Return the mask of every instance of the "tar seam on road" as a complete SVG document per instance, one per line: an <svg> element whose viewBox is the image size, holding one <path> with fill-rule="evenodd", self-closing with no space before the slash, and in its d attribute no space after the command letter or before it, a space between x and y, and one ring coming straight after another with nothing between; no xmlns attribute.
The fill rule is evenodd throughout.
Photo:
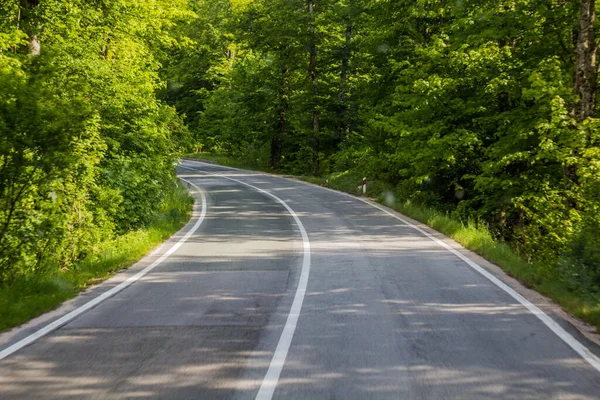
<svg viewBox="0 0 600 400"><path fill-rule="evenodd" d="M527 299L479 265L461 253L439 239L433 236L424 230L404 219L383 208L364 199L342 192L305 182L301 181L298 182L335 193L358 200L375 208L403 223L407 226L419 232L444 248L466 263L466 264L486 278L525 307L562 340L595 369L600 373L600 358L593 353L584 345L575 338L549 316ZM234 168L219 166L223 168L244 171ZM282 177L274 176L275 178L289 180Z"/></svg>
<svg viewBox="0 0 600 400"><path fill-rule="evenodd" d="M181 166L183 168L201 172L207 175L222 178L239 183L271 197L284 206L296 223L300 231L302 237L304 252L300 278L291 308L274 354L260 388L255 398L258 400L271 400L273 396L289 350L295 331L302 307L307 287L310 270L311 257L310 244L307 233L302 223L297 215L286 202L275 195L265 190L239 180L218 174L214 174L204 171L192 168Z"/></svg>
<svg viewBox="0 0 600 400"><path fill-rule="evenodd" d="M107 299L118 293L140 279L151 271L160 264L178 249L182 244L186 242L189 238L200 226L205 218L207 205L205 196L202 190L197 186L191 182L180 178L182 181L186 182L196 188L200 194L202 199L202 207L201 214L196 222L183 238L181 239L159 258L150 265L118 285L99 296L79 307L53 322L40 329L10 346L0 352L0 360L5 358L66 324L78 316L91 309Z"/></svg>

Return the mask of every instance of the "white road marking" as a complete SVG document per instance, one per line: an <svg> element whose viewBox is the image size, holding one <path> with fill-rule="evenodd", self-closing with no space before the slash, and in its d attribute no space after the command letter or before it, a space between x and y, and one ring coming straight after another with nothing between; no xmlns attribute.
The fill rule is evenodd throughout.
<svg viewBox="0 0 600 400"><path fill-rule="evenodd" d="M525 307L562 340L594 368L600 373L600 358L593 353L584 345L575 338L554 320L535 305L514 290L482 267L455 249L417 226L385 209L364 199L342 192L305 182L301 181L296 181L298 182L345 196L362 202L376 208L422 234L438 244L459 258L476 271L482 275ZM219 166L218 167L243 171L235 168ZM271 175L267 175L282 179L288 180L289 179Z"/></svg>
<svg viewBox="0 0 600 400"><path fill-rule="evenodd" d="M202 207L201 214L191 229L172 247L157 260L147 267L118 285L99 296L81 306L19 341L1 351L0 352L0 360L5 358L46 335L66 324L78 316L91 309L100 303L118 293L147 274L160 264L172 254L195 233L202 223L206 215L206 198L202 190L194 184L184 179L180 179L191 185L198 190L201 195L202 201Z"/></svg>
<svg viewBox="0 0 600 400"><path fill-rule="evenodd" d="M297 215L286 202L275 195L265 190L239 180L219 174L214 174L193 168L186 167L179 165L183 168L204 173L208 176L213 176L230 180L246 186L271 197L284 206L296 223L300 231L302 237L304 252L300 278L291 308L274 354L257 395L255 399L260 400L271 400L275 390L289 350L295 331L302 307L307 287L310 270L311 257L310 244L307 233L302 223Z"/></svg>
<svg viewBox="0 0 600 400"><path fill-rule="evenodd" d="M433 241L440 245L463 261L472 268L508 294L524 306L539 319L553 332L585 360L600 373L600 358L593 353L585 346L570 334L548 315L527 299L479 265L449 245L420 228L400 217L381 207L363 199L356 198L374 207L402 222L411 228L416 230Z"/></svg>

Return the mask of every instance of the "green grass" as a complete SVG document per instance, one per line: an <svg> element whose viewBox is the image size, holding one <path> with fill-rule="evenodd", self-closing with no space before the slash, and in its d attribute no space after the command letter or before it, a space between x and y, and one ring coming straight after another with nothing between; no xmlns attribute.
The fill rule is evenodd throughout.
<svg viewBox="0 0 600 400"><path fill-rule="evenodd" d="M57 273L53 275L37 276L18 281L11 285L0 290L0 331L19 325L41 314L57 307L66 300L74 297L81 291L108 278L121 269L129 267L185 225L190 218L193 201L187 192L182 186L174 193L165 201L161 210L147 228L128 233L100 246L100 250L95 254L86 258L67 271Z"/></svg>

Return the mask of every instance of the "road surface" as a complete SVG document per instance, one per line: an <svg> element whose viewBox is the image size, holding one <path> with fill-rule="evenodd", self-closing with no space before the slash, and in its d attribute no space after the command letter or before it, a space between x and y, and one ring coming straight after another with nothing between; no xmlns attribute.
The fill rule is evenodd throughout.
<svg viewBox="0 0 600 400"><path fill-rule="evenodd" d="M0 362L0 399L255 399L600 399L600 372L592 363L599 350L567 328L573 338L564 340L522 304L450 251L405 223L358 199L292 180L184 160L177 173L203 191L192 188L197 199L195 215L183 231L137 265L72 302L63 315L110 290L150 265L152 269L116 294L109 293L103 301L30 344L7 355ZM46 322L24 329L0 350L38 331ZM570 339L589 348L592 364L574 350ZM158 258L178 242L178 247L157 263Z"/></svg>

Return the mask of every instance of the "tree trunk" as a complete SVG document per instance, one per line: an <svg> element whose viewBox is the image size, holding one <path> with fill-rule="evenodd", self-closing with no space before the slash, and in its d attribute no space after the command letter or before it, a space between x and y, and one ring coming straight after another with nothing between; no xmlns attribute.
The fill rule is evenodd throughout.
<svg viewBox="0 0 600 400"><path fill-rule="evenodd" d="M23 25L23 31L29 36L28 53L31 55L39 55L41 51L41 45L37 35L35 31L35 25L34 19L31 14L32 14L33 10L39 6L40 0L21 0L19 4L19 25Z"/></svg>
<svg viewBox="0 0 600 400"><path fill-rule="evenodd" d="M597 75L596 57L597 47L595 40L594 28L595 14L595 0L582 0L581 3L575 53L576 57L576 67L574 87L575 93L580 97L575 107L575 118L578 122L582 122L589 117L593 117L596 103Z"/></svg>
<svg viewBox="0 0 600 400"><path fill-rule="evenodd" d="M309 15L310 36L309 57L309 66L308 70L312 82L313 100L312 114L313 124L312 165L313 175L317 176L320 172L320 165L319 156L320 146L319 129L318 94L318 74L316 66L317 62L316 42L315 31L315 21L314 0L307 0Z"/></svg>
<svg viewBox="0 0 600 400"><path fill-rule="evenodd" d="M278 111L278 121L277 128L271 141L271 149L270 153L271 157L270 162L271 168L275 170L281 168L281 163L283 140L284 139L287 126L287 115L289 104L289 70L286 59L287 58L284 54L281 67L282 81L279 92Z"/></svg>
<svg viewBox="0 0 600 400"><path fill-rule="evenodd" d="M590 117L594 116L596 102L597 76L596 56L597 48L595 41L594 25L595 19L595 0L581 0L578 28L574 35L575 45L575 63L574 92L578 96L578 100L574 108L574 116L576 121L580 123ZM578 167L575 162L565 166L565 175L574 185L580 185L580 179L578 171ZM578 148L573 148L573 154L574 158L578 158L582 155ZM589 144L590 135L588 131L587 138Z"/></svg>
<svg viewBox="0 0 600 400"><path fill-rule="evenodd" d="M29 45L29 54L32 55L39 55L41 51L41 45L37 36L37 35L33 34L35 35L30 36Z"/></svg>
<svg viewBox="0 0 600 400"><path fill-rule="evenodd" d="M352 23L348 21L345 34L345 43L342 54L342 59L340 77L340 87L338 95L337 119L338 123L337 136L336 140L339 144L345 137L347 139L350 133L350 125L348 119L348 105L346 104L347 86L347 77L349 66L349 62L351 54L351 50L350 46L352 34Z"/></svg>

